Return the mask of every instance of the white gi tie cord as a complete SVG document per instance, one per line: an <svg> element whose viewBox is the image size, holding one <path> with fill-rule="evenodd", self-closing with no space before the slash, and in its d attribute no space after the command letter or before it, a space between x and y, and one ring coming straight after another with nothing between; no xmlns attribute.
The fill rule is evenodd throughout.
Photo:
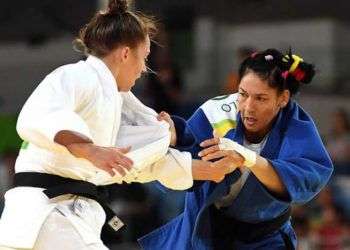
<svg viewBox="0 0 350 250"><path fill-rule="evenodd" d="M231 140L227 138L220 138L220 142L218 145L221 151L222 150L233 150L240 154L245 160L243 165L249 168L255 165L257 156L255 152L244 147L236 142Z"/></svg>

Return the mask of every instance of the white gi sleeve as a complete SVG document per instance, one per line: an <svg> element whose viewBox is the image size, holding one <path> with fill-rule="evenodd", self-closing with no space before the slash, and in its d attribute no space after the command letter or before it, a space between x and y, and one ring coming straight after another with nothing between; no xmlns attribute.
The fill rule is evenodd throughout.
<svg viewBox="0 0 350 250"><path fill-rule="evenodd" d="M181 152L175 149L169 148L169 151L165 158L165 161L160 162L155 164L155 168L157 179L161 184L168 188L176 190L184 190L192 187L193 183L192 170L192 155L188 152Z"/></svg>
<svg viewBox="0 0 350 250"><path fill-rule="evenodd" d="M153 181L158 181L164 186L170 189L177 190L185 190L192 187L193 183L192 170L192 158L190 153L186 152L181 152L175 149L169 149L169 152L164 156L152 164L145 166L141 169L134 169L127 174L123 179L126 183L136 182L141 183L145 183ZM115 179L113 182L116 183Z"/></svg>
<svg viewBox="0 0 350 250"><path fill-rule="evenodd" d="M170 137L170 136L165 137L136 150L125 154L133 160L134 164L133 168L123 177L123 181L127 183L135 182L144 183L155 181L159 181L164 186L170 189L179 190L185 190L193 186L192 167L192 158L190 152L181 152L175 149L168 148ZM114 176L107 181L103 181L104 185L118 182L117 181L118 176Z"/></svg>
<svg viewBox="0 0 350 250"><path fill-rule="evenodd" d="M92 139L88 126L81 117L77 114L77 110L81 109L92 97L94 92L94 84L90 81L79 80L76 72L69 72L69 74L63 70L56 70L45 78L34 91L24 105L20 113L17 124L17 131L21 138L24 140L46 149L58 151L66 150L64 147L54 142L54 138L57 133L62 130L68 130L80 133ZM79 72L81 76L84 73Z"/></svg>

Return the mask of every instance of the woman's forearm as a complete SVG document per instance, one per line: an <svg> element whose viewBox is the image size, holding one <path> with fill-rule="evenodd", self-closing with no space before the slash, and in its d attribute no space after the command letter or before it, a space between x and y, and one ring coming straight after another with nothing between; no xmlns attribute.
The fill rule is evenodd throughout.
<svg viewBox="0 0 350 250"><path fill-rule="evenodd" d="M63 130L58 132L55 136L54 141L59 144L66 147L71 154L78 158L83 158L88 159L90 154L91 154L91 150L93 150L93 145L94 147L92 140L81 134L71 131Z"/></svg>
<svg viewBox="0 0 350 250"><path fill-rule="evenodd" d="M281 179L270 163L267 159L258 155L257 154L256 162L257 163L249 168L252 172L267 189L281 197L286 197L287 193L286 189Z"/></svg>

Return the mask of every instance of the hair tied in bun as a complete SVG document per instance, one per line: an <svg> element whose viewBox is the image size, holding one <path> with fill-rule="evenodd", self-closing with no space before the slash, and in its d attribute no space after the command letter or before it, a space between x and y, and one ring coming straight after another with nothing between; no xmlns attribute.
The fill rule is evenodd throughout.
<svg viewBox="0 0 350 250"><path fill-rule="evenodd" d="M108 8L108 12L111 14L118 14L125 13L128 9L128 1L126 0L109 0Z"/></svg>

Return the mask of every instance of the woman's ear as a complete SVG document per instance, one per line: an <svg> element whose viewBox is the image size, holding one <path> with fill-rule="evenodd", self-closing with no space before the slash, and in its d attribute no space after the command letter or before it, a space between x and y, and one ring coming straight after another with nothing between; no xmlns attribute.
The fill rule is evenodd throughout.
<svg viewBox="0 0 350 250"><path fill-rule="evenodd" d="M279 103L280 108L284 108L288 103L290 99L290 91L288 90L284 90L280 97L280 105Z"/></svg>
<svg viewBox="0 0 350 250"><path fill-rule="evenodd" d="M129 47L127 46L125 46L121 48L121 55L122 61L127 61L130 56L130 52L131 52Z"/></svg>
<svg viewBox="0 0 350 250"><path fill-rule="evenodd" d="M127 61L130 56L130 52L131 52L129 47L127 46L122 46L117 48L112 52L113 54L113 60L117 63L123 63L123 62Z"/></svg>

